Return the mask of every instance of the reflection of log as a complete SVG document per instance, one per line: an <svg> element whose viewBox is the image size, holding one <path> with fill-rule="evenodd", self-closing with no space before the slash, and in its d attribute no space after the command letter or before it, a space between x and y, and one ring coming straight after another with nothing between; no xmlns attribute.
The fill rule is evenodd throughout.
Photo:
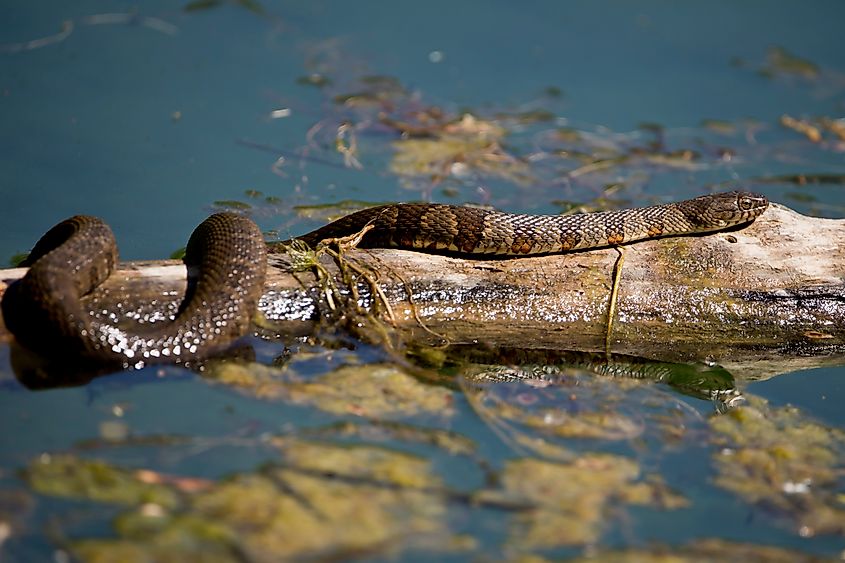
<svg viewBox="0 0 845 563"><path fill-rule="evenodd" d="M715 360L740 375L755 376L820 364L807 356L826 356L829 362L845 351L845 221L809 218L774 204L758 221L743 230L698 237L672 238L626 246L612 351L668 361ZM469 260L387 249L352 251L348 257L379 272L380 283L393 308L400 333L411 339L433 340L430 333L418 326L408 302L404 281L412 288L417 312L427 328L455 342L481 341L489 344L560 350L603 350L612 267L618 253L612 249L561 255L505 260ZM153 300L174 306L184 286L184 268L175 261L128 263L91 297L91 310L115 310L119 296L130 294L132 303ZM284 268L286 257L276 256L268 280L262 308L270 320L286 320L285 326L301 333L310 330L315 307L324 308L312 273L291 274ZM7 283L23 274L23 269L0 271L0 294ZM324 265L336 272L332 260L324 256ZM9 337L0 325L0 339Z"/></svg>

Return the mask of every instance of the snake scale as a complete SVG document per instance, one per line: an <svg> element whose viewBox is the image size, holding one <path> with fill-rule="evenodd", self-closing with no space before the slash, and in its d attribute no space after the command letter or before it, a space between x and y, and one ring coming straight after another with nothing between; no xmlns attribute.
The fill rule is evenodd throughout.
<svg viewBox="0 0 845 563"><path fill-rule="evenodd" d="M56 225L37 242L25 264L30 268L23 278L8 288L1 303L5 324L23 346L51 358L78 357L89 361L135 367L150 363L190 361L216 351L246 333L263 290L268 248L258 227L249 219L232 213L218 213L203 221L189 238L185 259L189 275L188 289L178 313L169 321L151 323L131 332L97 320L83 305L81 298L102 283L110 274L118 258L114 237L107 224L94 217L76 216ZM769 206L765 197L747 192L726 192L663 205L613 211L566 215L535 215L513 214L479 208L434 204L393 204L360 210L298 238L313 247L325 239L349 236L372 224L360 242L360 247L393 247L470 256L518 256L564 252L617 245L645 239L717 231L753 221ZM284 243L270 243L270 252L284 250Z"/></svg>

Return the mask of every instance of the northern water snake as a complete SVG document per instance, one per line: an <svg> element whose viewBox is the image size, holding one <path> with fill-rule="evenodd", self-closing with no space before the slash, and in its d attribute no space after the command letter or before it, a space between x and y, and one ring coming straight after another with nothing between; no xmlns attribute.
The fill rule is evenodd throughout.
<svg viewBox="0 0 845 563"><path fill-rule="evenodd" d="M22 345L44 356L70 362L80 358L94 362L128 366L162 362L182 362L207 355L246 333L263 288L266 268L266 246L261 232L252 220L239 215L221 212L211 216L198 226L189 239L184 260L188 270L188 286L184 300L175 318L168 322L156 322L128 331L100 321L83 307L81 299L109 276L117 260L117 249L111 229L100 219L88 216L75 216L56 225L38 241L24 264L30 266L26 275L7 289L2 301L4 323Z"/></svg>
<svg viewBox="0 0 845 563"><path fill-rule="evenodd" d="M374 227L361 240L359 247L393 247L468 255L487 255L514 256L555 253L618 245L649 238L686 235L721 230L753 220L767 208L768 200L760 195L747 192L724 192L673 203L632 209L567 215L540 215L512 214L483 208L437 204L392 204L369 208L350 214L298 238L313 247L322 240L350 235L370 224Z"/></svg>
<svg viewBox="0 0 845 563"><path fill-rule="evenodd" d="M80 299L108 277L118 257L112 231L99 219L79 215L57 225L39 240L28 258L29 272L6 290L1 306L6 325L22 345L41 354L58 357L69 354L103 362L131 365L160 362L182 362L203 356L245 334L264 286L267 247L257 226L251 220L233 213L213 214L194 231L187 247L185 261L189 271L189 287L178 314L168 322L158 322L130 332L96 320L83 306ZM395 247L472 256L544 254L618 245L642 239L717 231L752 221L769 205L764 196L746 192L728 192L662 205L614 211L568 215L532 215L510 214L485 209L434 204L394 204L357 211L299 238L313 247L323 240L354 234L370 224L373 228L359 241L361 247ZM284 250L284 243L270 243L270 251Z"/></svg>

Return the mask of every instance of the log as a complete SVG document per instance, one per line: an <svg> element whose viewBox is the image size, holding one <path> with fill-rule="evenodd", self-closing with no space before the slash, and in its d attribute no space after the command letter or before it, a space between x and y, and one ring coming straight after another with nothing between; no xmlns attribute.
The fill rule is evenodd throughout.
<svg viewBox="0 0 845 563"><path fill-rule="evenodd" d="M718 362L740 377L762 378L786 371L842 362L845 339L845 221L806 217L775 203L747 228L701 236L667 238L636 243L623 247L624 259L610 346L612 352L670 362ZM394 316L391 321L382 306L381 318L392 325L405 343L453 343L557 351L569 350L604 351L613 267L620 252L610 248L568 254L506 259L467 259L391 249L351 250L344 254L349 263L373 272ZM185 268L177 261L125 262L88 300L91 310L101 315L119 311L127 317L163 308L173 313L185 288ZM293 272L289 255L274 254L260 307L265 318L283 335L307 335L330 311L323 289L313 271ZM344 287L334 260L325 254L319 259L340 289ZM24 275L25 269L0 270L0 296L8 283ZM369 285L362 278L356 283L362 305L371 304ZM129 296L135 312L116 307ZM10 342L11 337L0 323L0 341Z"/></svg>

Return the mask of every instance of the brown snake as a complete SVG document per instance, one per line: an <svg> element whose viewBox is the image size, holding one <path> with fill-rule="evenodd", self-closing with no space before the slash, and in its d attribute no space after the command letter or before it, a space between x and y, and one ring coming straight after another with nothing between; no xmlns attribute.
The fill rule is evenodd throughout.
<svg viewBox="0 0 845 563"><path fill-rule="evenodd" d="M298 238L313 247L323 240L351 235L371 224L374 228L365 234L359 247L392 247L466 255L499 255L514 256L555 253L618 245L650 238L685 235L721 230L752 221L768 208L768 200L760 195L747 192L727 192L703 196L679 202L632 209L567 215L537 215L513 214L481 208L436 204L392 204L369 208L353 213Z"/></svg>
<svg viewBox="0 0 845 563"><path fill-rule="evenodd" d="M30 268L23 278L9 287L2 299L2 312L7 327L25 347L52 358L78 357L130 367L159 362L183 362L208 355L246 333L264 286L267 247L257 226L247 218L226 212L210 216L193 232L184 257L189 270L189 288L177 315L169 322L158 322L130 331L97 320L83 305L81 299L110 275L118 256L112 231L99 218L76 216L55 226L37 242L26 263ZM632 209L569 215L533 215L511 214L478 208L433 204L395 204L360 210L298 238L315 248L324 239L349 236L372 224L360 242L361 247L391 247L474 256L516 256L555 253L618 245L644 239L716 231L751 222L769 206L765 197L746 192L731 192L704 196L675 203ZM270 251L284 250L284 243L270 243Z"/></svg>

